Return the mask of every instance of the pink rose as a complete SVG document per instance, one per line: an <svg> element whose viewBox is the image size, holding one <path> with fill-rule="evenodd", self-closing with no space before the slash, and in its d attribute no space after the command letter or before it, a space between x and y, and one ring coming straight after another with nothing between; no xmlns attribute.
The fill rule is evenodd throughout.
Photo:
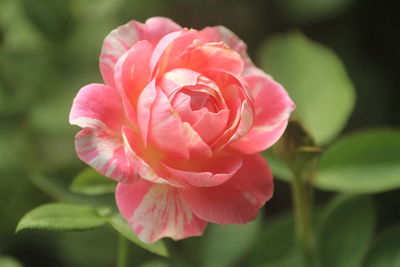
<svg viewBox="0 0 400 267"><path fill-rule="evenodd" d="M112 31L105 39L100 56L100 70L105 84L89 84L81 89L74 100L70 115L70 123L84 128L76 135L75 144L78 157L101 173L119 182L116 191L116 202L121 213L141 240L150 244L163 237L171 237L175 240L203 234L207 222L222 224L243 224L256 218L257 212L273 194L272 174L259 152L268 148L280 138L287 124L290 113L295 106L282 86L253 65L246 53L246 44L224 26L208 27L200 31L181 27L169 19L157 17L148 19L145 24L132 21Z"/></svg>

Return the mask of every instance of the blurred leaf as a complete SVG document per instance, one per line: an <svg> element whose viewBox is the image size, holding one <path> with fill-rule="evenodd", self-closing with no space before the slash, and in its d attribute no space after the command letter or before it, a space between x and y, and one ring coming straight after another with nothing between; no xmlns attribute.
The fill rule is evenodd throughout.
<svg viewBox="0 0 400 267"><path fill-rule="evenodd" d="M5 256L0 256L0 266L3 267L21 267L24 266L15 259L11 257Z"/></svg>
<svg viewBox="0 0 400 267"><path fill-rule="evenodd" d="M307 22L312 21L326 17L330 17L344 10L352 4L356 0L279 0L277 2L284 11L286 16L296 21L301 22Z"/></svg>
<svg viewBox="0 0 400 267"><path fill-rule="evenodd" d="M262 231L258 234L255 245L253 247L245 263L251 266L272 266L276 263L281 261L286 258L290 258L290 256L293 252L295 248L294 233L294 221L291 213L285 213L276 217L267 218L267 222L263 226ZM281 266L277 264L276 266Z"/></svg>
<svg viewBox="0 0 400 267"><path fill-rule="evenodd" d="M59 266L70 267L87 267L91 266L100 267L106 267L115 266L115 261L117 254L117 238L116 233L113 229L106 227L101 227L89 231L79 232L69 232L68 234L62 233L53 233L58 245L57 250L58 257L61 261Z"/></svg>
<svg viewBox="0 0 400 267"><path fill-rule="evenodd" d="M70 188L73 192L80 193L88 195L95 195L107 193L113 193L115 190L116 183L115 181L100 174L92 168L87 168L77 175L77 177L73 181Z"/></svg>
<svg viewBox="0 0 400 267"><path fill-rule="evenodd" d="M209 225L206 233L204 237L200 252L204 261L204 266L210 266L208 267L219 266L217 267L229 266L244 256L253 245L257 238L262 224L260 218L256 219L256 220L245 225L217 225L215 224Z"/></svg>
<svg viewBox="0 0 400 267"><path fill-rule="evenodd" d="M30 177L29 177L34 185L57 201L66 203L71 204L82 205L82 204L99 208L106 208L114 205L115 201L113 196L108 195L96 196L90 196L78 194L72 192L65 187L60 178L56 180L53 175L46 175L40 172L35 171L31 170L30 173Z"/></svg>
<svg viewBox="0 0 400 267"><path fill-rule="evenodd" d="M140 267L166 267L170 266L165 262L160 260L152 260L150 261L149 261L145 263L140 265Z"/></svg>
<svg viewBox="0 0 400 267"><path fill-rule="evenodd" d="M102 226L106 222L92 207L58 203L52 203L50 204L46 204L36 208L24 215L18 224L16 231L17 232L24 229L39 229L59 231L63 231L86 230Z"/></svg>
<svg viewBox="0 0 400 267"><path fill-rule="evenodd" d="M286 257L279 260L273 261L272 262L268 261L258 265L255 266L259 267L290 267L299 266L299 263L301 260L302 259L291 254L289 255L286 256Z"/></svg>
<svg viewBox="0 0 400 267"><path fill-rule="evenodd" d="M400 225L397 225L385 230L380 236L379 236L367 255L363 266L368 267L400 267Z"/></svg>
<svg viewBox="0 0 400 267"><path fill-rule="evenodd" d="M372 199L367 196L340 196L333 201L325 210L324 216L319 230L316 249L321 266L326 267L358 267L368 249L373 233L376 219L375 208Z"/></svg>
<svg viewBox="0 0 400 267"><path fill-rule="evenodd" d="M285 162L279 158L276 154L273 149L269 149L263 152L262 153L262 154L267 161L274 175L274 177L287 182L291 181L293 178L293 174L292 172Z"/></svg>
<svg viewBox="0 0 400 267"><path fill-rule="evenodd" d="M161 256L168 257L168 252L167 248L165 244L162 240L156 242L152 244L143 243L143 242L139 240L137 236L133 233L130 227L126 221L118 214L114 214L113 216L109 217L105 217L105 218L117 231L123 235L128 239L138 246L148 251Z"/></svg>
<svg viewBox="0 0 400 267"><path fill-rule="evenodd" d="M69 1L63 0L23 0L23 7L26 15L30 20L33 25L37 27L37 29L50 39L57 40L61 39L65 34L70 25L71 21L70 10L69 5Z"/></svg>
<svg viewBox="0 0 400 267"><path fill-rule="evenodd" d="M263 68L285 87L297 106L293 116L302 123L304 127L311 135L318 145L326 144L339 134L345 125L354 107L355 97L354 89L341 61L332 50L308 39L300 33L289 33L291 34L280 35L268 40L262 50L262 64Z"/></svg>
<svg viewBox="0 0 400 267"><path fill-rule="evenodd" d="M380 192L393 189L400 187L400 130L379 129L379 130L367 130L354 133L340 139L335 143L323 154L319 163L316 184L320 188L331 190L354 192L371 193Z"/></svg>

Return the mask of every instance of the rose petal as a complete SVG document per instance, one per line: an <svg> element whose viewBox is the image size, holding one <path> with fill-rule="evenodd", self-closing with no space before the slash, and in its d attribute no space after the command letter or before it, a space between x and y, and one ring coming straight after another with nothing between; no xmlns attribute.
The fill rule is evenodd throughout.
<svg viewBox="0 0 400 267"><path fill-rule="evenodd" d="M230 30L223 26L216 26L214 27L207 27L200 31L204 42L222 42L229 46L232 49L239 53L242 58L244 62L244 67L243 74L258 74L263 72L256 68L253 63L249 57L247 53L247 47L245 43L235 34Z"/></svg>
<svg viewBox="0 0 400 267"><path fill-rule="evenodd" d="M152 80L143 90L140 95L138 101L137 107L138 121L138 125L140 129L142 138L145 145L146 147L148 140L148 134L151 116L151 110L157 95L157 91L156 87L155 80Z"/></svg>
<svg viewBox="0 0 400 267"><path fill-rule="evenodd" d="M180 186L180 185L171 181L171 182L159 176L156 171L159 164L157 160L158 155L146 155L146 152L144 146L141 141L140 135L132 129L123 125L122 130L122 138L123 136L125 154L132 171L140 177L154 183L169 184L175 186ZM141 158L142 155L149 159L155 166L150 166L145 160Z"/></svg>
<svg viewBox="0 0 400 267"><path fill-rule="evenodd" d="M203 45L194 46L187 49L176 58L171 58L171 62L169 64L170 69L181 68L185 68L193 70L201 73L204 70L211 67L218 69L224 70L238 75L242 73L244 65L243 61L239 54L227 46L223 43L219 42L220 43L207 43Z"/></svg>
<svg viewBox="0 0 400 267"><path fill-rule="evenodd" d="M182 200L176 190L166 185L153 184L144 180L141 180L133 184L118 184L116 191L116 201L119 209L123 217L127 220L133 231L137 234L139 239L147 243L152 243L163 237L170 237L176 240L192 236L197 236L202 234L207 223L194 215Z"/></svg>
<svg viewBox="0 0 400 267"><path fill-rule="evenodd" d="M282 86L265 75L250 75L243 78L249 83L250 92L253 94L255 110L255 117L254 126L247 135L229 145L232 148L243 153L250 154L256 153L265 150L274 144L282 135L286 127L290 114L294 109L296 107Z"/></svg>
<svg viewBox="0 0 400 267"><path fill-rule="evenodd" d="M221 224L243 224L256 218L258 210L263 206L265 202L271 198L273 191L273 183L272 174L262 156L258 154L243 156L243 167L239 169L234 176L224 183L218 186L212 187L181 189L179 191L183 198L194 214L206 221Z"/></svg>
<svg viewBox="0 0 400 267"><path fill-rule="evenodd" d="M202 110L198 110L203 112L201 117L197 120L197 122L192 125L193 129L199 134L204 142L210 144L218 137L222 134L227 125L228 120L230 111L226 109L220 111L216 113L210 112L204 108Z"/></svg>
<svg viewBox="0 0 400 267"><path fill-rule="evenodd" d="M190 186L202 187L215 186L222 184L232 177L242 165L242 158L232 155L218 155L208 159L201 159L189 162L185 162L185 164L178 164L173 162L163 163L164 168L166 169L170 176L184 184L188 184Z"/></svg>
<svg viewBox="0 0 400 267"><path fill-rule="evenodd" d="M100 70L104 81L107 84L114 87L114 67L119 58L139 40L148 40L154 47L162 37L167 34L175 31L179 31L181 27L171 20L167 18L157 17L152 17L143 24L136 21L131 21L126 24L119 27L111 32L104 40L100 57Z"/></svg>
<svg viewBox="0 0 400 267"><path fill-rule="evenodd" d="M132 170L129 161L126 157L120 131L124 118L122 110L122 105L117 92L113 89L107 86L99 84L91 84L81 89L74 100L70 115L70 123L85 128L76 135L75 142L76 151L80 159L88 164L104 175L119 181L134 181L137 177Z"/></svg>
<svg viewBox="0 0 400 267"><path fill-rule="evenodd" d="M181 160L188 160L191 154L195 155L204 154L202 153L210 154L211 152L210 148L206 145L188 123L183 123L178 114L171 106L167 97L161 90L157 90L157 97L153 105L151 113L151 119L149 129L149 137L153 145L169 156Z"/></svg>
<svg viewBox="0 0 400 267"><path fill-rule="evenodd" d="M212 146L215 151L220 151L229 143L244 136L250 129L253 123L253 102L247 91L246 87L247 85L242 82L240 78L232 74L222 70L213 69L204 70L204 75L210 78L217 84L221 91L224 99L229 110L230 114L225 131L213 144Z"/></svg>
<svg viewBox="0 0 400 267"><path fill-rule="evenodd" d="M190 30L184 29L180 31L168 34L161 39L155 48L151 60L151 66L157 73L159 77L166 72L172 69L169 65L176 57L188 48L195 46L196 40L200 41L200 37L199 32L195 30Z"/></svg>
<svg viewBox="0 0 400 267"><path fill-rule="evenodd" d="M128 98L124 102L125 110L127 114L131 114L130 118L133 124L137 125L136 108L139 95L149 82L150 80L150 69L149 62L152 51L152 46L150 42L146 41L138 41L137 43L120 57L115 66L114 74L116 87L123 99Z"/></svg>

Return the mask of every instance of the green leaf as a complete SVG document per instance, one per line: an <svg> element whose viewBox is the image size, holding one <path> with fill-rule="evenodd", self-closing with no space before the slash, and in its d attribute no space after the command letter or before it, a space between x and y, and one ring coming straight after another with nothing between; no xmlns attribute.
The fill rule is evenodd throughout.
<svg viewBox="0 0 400 267"><path fill-rule="evenodd" d="M368 267L400 267L400 225L397 225L385 230L380 236L379 236L367 255L363 266Z"/></svg>
<svg viewBox="0 0 400 267"><path fill-rule="evenodd" d="M268 40L261 52L263 68L285 87L297 106L293 116L300 121L318 145L326 144L338 135L345 125L353 109L355 100L355 92L350 80L341 61L333 51L326 47L310 40L300 33L289 33L291 34L280 35Z"/></svg>
<svg viewBox="0 0 400 267"><path fill-rule="evenodd" d="M268 217L267 220L257 238L257 241L245 262L250 266L276 266L281 266L276 263L280 262L284 259L288 259L295 249L294 232L294 221L291 213L285 213L274 217Z"/></svg>
<svg viewBox="0 0 400 267"><path fill-rule="evenodd" d="M203 238L203 242L201 248L201 254L204 261L204 266L211 266L209 267L218 266L218 267L229 266L245 255L255 242L261 227L261 220L259 217L258 219L245 225L219 225L213 224L209 226L205 235Z"/></svg>
<svg viewBox="0 0 400 267"><path fill-rule="evenodd" d="M140 265L140 267L166 267L170 266L165 262L160 260L153 260L146 262Z"/></svg>
<svg viewBox="0 0 400 267"><path fill-rule="evenodd" d="M293 180L293 174L292 172L285 162L280 159L274 152L272 148L263 152L262 153L262 154L267 161L274 175L274 177L287 182Z"/></svg>
<svg viewBox="0 0 400 267"><path fill-rule="evenodd" d="M70 188L73 192L89 195L95 195L109 193L113 193L115 190L116 183L115 181L104 176L100 174L95 170L91 168L87 168L77 175L77 177L73 181Z"/></svg>
<svg viewBox="0 0 400 267"><path fill-rule="evenodd" d="M3 267L21 267L24 266L15 259L7 256L0 256L0 266Z"/></svg>
<svg viewBox="0 0 400 267"><path fill-rule="evenodd" d="M156 242L152 244L148 244L144 243L138 239L138 238L132 231L130 227L126 221L118 214L114 214L113 216L109 217L105 217L105 218L117 231L123 235L129 240L131 241L138 246L150 252L166 257L168 257L168 252L167 248L165 244L162 240Z"/></svg>
<svg viewBox="0 0 400 267"><path fill-rule="evenodd" d="M394 189L400 187L400 130L381 129L377 130L361 131L342 138L332 145L321 157L318 167L317 178L315 185L323 189L352 192L373 193Z"/></svg>
<svg viewBox="0 0 400 267"><path fill-rule="evenodd" d="M86 206L82 206L58 203L53 203L49 204L46 204L36 208L24 215L18 224L16 231L17 232L24 229L40 229L58 231L63 231L86 230L102 226L106 222L93 208Z"/></svg>
<svg viewBox="0 0 400 267"><path fill-rule="evenodd" d="M372 199L367 196L340 196L333 201L326 209L319 231L316 247L321 266L328 267L358 267L367 251L373 234L376 219L375 208Z"/></svg>

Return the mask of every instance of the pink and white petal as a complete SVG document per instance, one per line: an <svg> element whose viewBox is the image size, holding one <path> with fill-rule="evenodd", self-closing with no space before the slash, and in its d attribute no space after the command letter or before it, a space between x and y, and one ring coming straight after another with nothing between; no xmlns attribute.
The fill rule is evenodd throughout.
<svg viewBox="0 0 400 267"><path fill-rule="evenodd" d="M157 94L157 90L154 78L143 90L138 98L137 109L136 109L138 116L137 115L138 124L145 147L148 141L148 135L150 123L151 115L151 110L156 99Z"/></svg>
<svg viewBox="0 0 400 267"><path fill-rule="evenodd" d="M194 215L184 202L176 190L166 185L154 184L145 180L141 180L133 184L118 184L116 191L116 199L117 205L122 215L127 221L140 240L146 243L153 243L164 237L169 237L175 240L186 238L192 236L198 236L203 233L207 223Z"/></svg>
<svg viewBox="0 0 400 267"><path fill-rule="evenodd" d="M171 57L170 68L185 68L200 72L212 66L213 68L220 69L239 75L242 73L244 66L244 62L239 54L235 51L228 47L222 42L216 43L207 43L203 45L194 46L189 48L177 57L172 59Z"/></svg>
<svg viewBox="0 0 400 267"><path fill-rule="evenodd" d="M136 21L131 21L113 30L105 39L102 48L100 58L100 71L105 82L107 84L114 87L114 68L116 63L121 56L128 50L138 41L140 40L139 30L143 25Z"/></svg>
<svg viewBox="0 0 400 267"><path fill-rule="evenodd" d="M221 91L224 99L230 111L230 115L225 132L212 145L215 151L220 151L230 142L241 137L248 132L253 122L253 113L254 111L253 102L246 89L248 85L246 84L237 76L222 70L212 69L208 69L203 73L217 84Z"/></svg>
<svg viewBox="0 0 400 267"><path fill-rule="evenodd" d="M230 30L223 26L215 26L213 27L207 27L200 31L200 33L203 38L204 42L208 43L209 42L222 42L229 46L232 49L236 51L243 57L247 57L247 47L245 43L236 35Z"/></svg>
<svg viewBox="0 0 400 267"><path fill-rule="evenodd" d="M245 43L235 34L230 30L223 26L216 26L214 27L209 27L205 28L200 32L204 39L203 42L223 42L227 45L232 49L238 52L244 61L244 68L243 72L245 75L250 74L259 74L264 73L256 67L249 57L247 53L247 47Z"/></svg>
<svg viewBox="0 0 400 267"><path fill-rule="evenodd" d="M271 171L261 155L256 154L243 156L243 164L233 177L221 185L212 187L201 187L186 189L180 189L179 192L194 214L206 221L221 224L243 224L255 219L260 208L272 197L273 191L273 180Z"/></svg>
<svg viewBox="0 0 400 267"><path fill-rule="evenodd" d="M184 166L174 163L163 163L164 168L166 169L170 176L184 184L189 186L202 187L217 186L229 180L242 166L242 160L240 157L233 155L217 155L211 158L195 160L191 162L187 162Z"/></svg>
<svg viewBox="0 0 400 267"><path fill-rule="evenodd" d="M161 17L153 17L146 20L145 25L145 30L142 32L140 32L140 36L142 40L147 40L151 42L154 46L158 43L161 38L167 34L174 32L179 31L183 28L182 27L170 19L169 18Z"/></svg>
<svg viewBox="0 0 400 267"><path fill-rule="evenodd" d="M151 112L151 119L149 129L149 138L152 144L159 149L169 157L175 158L179 160L188 160L191 155L196 156L211 156L212 152L208 145L206 145L188 123L184 123L176 111L172 107L166 95L160 90L158 90L156 99Z"/></svg>
<svg viewBox="0 0 400 267"><path fill-rule="evenodd" d="M117 92L112 88L106 85L100 84L90 84L80 89L73 102L69 117L70 124L79 126L83 128L89 127L92 128L106 128L105 131L114 131L118 132L124 121L124 117L121 100Z"/></svg>
<svg viewBox="0 0 400 267"><path fill-rule="evenodd" d="M229 148L244 154L251 154L260 152L267 149L277 142L284 132L288 123L288 119L284 119L286 120L282 120L280 124L275 125L271 128L265 127L253 127L248 134L240 139L229 144Z"/></svg>
<svg viewBox="0 0 400 267"><path fill-rule="evenodd" d="M271 146L281 137L286 127L290 114L294 110L295 105L288 95L284 88L279 84L266 75L250 75L243 78L248 82L249 87L254 99L255 111L255 119L253 128L251 129L249 133L240 139L230 144L230 147L245 154L253 154L265 150Z"/></svg>
<svg viewBox="0 0 400 267"><path fill-rule="evenodd" d="M181 125L182 134L184 139L191 158L202 157L208 158L212 156L213 153L209 145L206 144L201 137L192 127L188 122L183 122Z"/></svg>
<svg viewBox="0 0 400 267"><path fill-rule="evenodd" d="M155 48L151 60L151 66L154 70L157 75L160 76L164 73L172 69L169 65L172 60L176 58L180 54L181 54L187 49L196 45L196 40L200 41L201 36L200 36L198 31L192 30L183 29L183 30L176 32L171 33L163 37L159 42Z"/></svg>
<svg viewBox="0 0 400 267"><path fill-rule="evenodd" d="M154 47L162 37L167 34L181 29L181 27L171 20L167 18L158 17L154 17L147 20L145 24L143 24L133 20L124 25L121 26L111 32L104 40L100 57L100 69L104 82L111 86L114 86L114 68L116 63L121 56L137 42L141 40L147 40L151 42Z"/></svg>
<svg viewBox="0 0 400 267"><path fill-rule="evenodd" d="M124 115L122 109L122 105L118 93L113 89L108 86L99 84L90 84L81 89L74 100L70 115L70 123L85 128L76 135L75 142L76 151L79 158L94 168L102 174L118 181L124 181L131 182L137 179L137 176L133 173L129 162L126 158L120 130L124 122Z"/></svg>
<svg viewBox="0 0 400 267"><path fill-rule="evenodd" d="M197 118L197 121L193 124L193 128L201 137L204 141L209 144L213 142L216 138L220 136L226 128L229 116L229 110L225 109L221 110L217 113L209 112L205 107L201 110L197 111L191 113L202 112L201 117Z"/></svg>
<svg viewBox="0 0 400 267"><path fill-rule="evenodd" d="M107 128L103 127L95 128L85 128L78 133L75 138L75 146L78 157L100 173L108 177L120 182L132 183L138 179L138 177L132 168L130 158L126 156L123 142L120 136L116 136L108 133Z"/></svg>
<svg viewBox="0 0 400 267"><path fill-rule="evenodd" d="M149 141L169 157L172 157L181 160L185 160L189 159L189 153L186 141L183 137L181 128L182 126L182 122L177 112L172 108L166 95L161 90L157 90L157 96L154 102L151 112L151 118L148 130Z"/></svg>
<svg viewBox="0 0 400 267"><path fill-rule="evenodd" d="M152 46L150 42L143 40L144 41L139 41L131 48L120 57L115 66L114 76L115 78L115 84L120 93L125 93L132 104L135 107L138 98L141 92L150 81L150 69L149 62L152 52Z"/></svg>
<svg viewBox="0 0 400 267"><path fill-rule="evenodd" d="M168 180L164 178L159 175L160 165L159 161L155 155L147 155L139 133L132 129L128 127L124 126L122 129L122 135L124 143L124 147L125 153L127 160L132 167L133 172L138 175L138 177L142 178L153 183L164 184L168 184L175 187L182 187L182 185L174 180ZM142 156L144 156L148 159L150 163L146 162ZM151 166L149 165L154 164Z"/></svg>
<svg viewBox="0 0 400 267"><path fill-rule="evenodd" d="M192 70L182 68L178 68L171 71L165 73L157 83L160 87L165 93L169 99L172 99L173 95L180 89L185 86L192 86L196 85L201 74Z"/></svg>
<svg viewBox="0 0 400 267"><path fill-rule="evenodd" d="M240 121L237 128L235 132L229 140L227 144L239 139L246 135L252 127L253 126L254 118L254 111L253 109L249 104L247 100L243 101L241 110L240 115Z"/></svg>

